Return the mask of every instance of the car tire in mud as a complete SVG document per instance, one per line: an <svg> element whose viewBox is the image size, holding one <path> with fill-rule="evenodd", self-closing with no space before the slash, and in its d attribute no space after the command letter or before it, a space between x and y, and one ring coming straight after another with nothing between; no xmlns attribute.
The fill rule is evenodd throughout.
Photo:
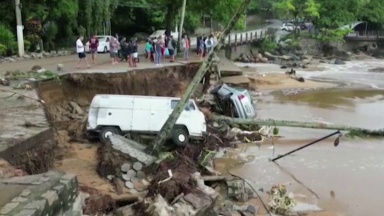
<svg viewBox="0 0 384 216"><path fill-rule="evenodd" d="M172 141L178 146L186 146L188 144L189 140L189 135L188 130L182 127L177 127L173 130L172 137Z"/></svg>
<svg viewBox="0 0 384 216"><path fill-rule="evenodd" d="M120 135L121 133L119 129L115 127L106 127L102 128L99 134L99 138L102 143L106 143L109 140L108 137L109 136L112 134Z"/></svg>

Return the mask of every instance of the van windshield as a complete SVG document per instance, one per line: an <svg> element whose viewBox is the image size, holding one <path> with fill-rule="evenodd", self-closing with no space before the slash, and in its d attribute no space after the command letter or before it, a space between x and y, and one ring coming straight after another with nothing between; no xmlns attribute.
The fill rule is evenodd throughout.
<svg viewBox="0 0 384 216"><path fill-rule="evenodd" d="M195 110L196 108L192 102L190 101L189 101L185 108L183 109L187 111L191 110ZM180 100L172 100L171 103L171 109L173 110L176 106L179 101Z"/></svg>

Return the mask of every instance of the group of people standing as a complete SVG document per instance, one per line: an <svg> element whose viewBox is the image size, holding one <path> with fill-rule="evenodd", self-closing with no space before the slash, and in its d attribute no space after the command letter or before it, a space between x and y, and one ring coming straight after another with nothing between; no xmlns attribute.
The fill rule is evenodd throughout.
<svg viewBox="0 0 384 216"><path fill-rule="evenodd" d="M124 36L121 41L114 37L106 38L106 42L109 43L110 51L109 49L110 54L111 64L115 64L119 62L119 60L127 60L129 67L137 67L138 57L138 49L137 38L134 38L128 42ZM91 68L87 60L85 52L85 47L83 43L84 37L80 35L76 42L76 50L78 54L79 59L77 64L77 68L80 68L80 64L84 61L88 68ZM95 65L97 62L97 55L98 51L99 41L96 35L94 35L88 39L89 46L89 50L92 56L92 61Z"/></svg>
<svg viewBox="0 0 384 216"><path fill-rule="evenodd" d="M167 36L166 34L163 38L163 36L159 36L155 39L153 40L149 38L147 39L145 47L146 57L148 61L152 61L158 66L160 66L162 61L164 60L165 56L169 56L170 60L170 62L174 62L177 48L177 43L175 39L174 39L172 35Z"/></svg>
<svg viewBox="0 0 384 216"><path fill-rule="evenodd" d="M217 38L212 34L208 37L204 36L205 35L199 36L197 38L197 47L198 47L197 51L197 55L200 56L201 59L210 51L217 42Z"/></svg>
<svg viewBox="0 0 384 216"><path fill-rule="evenodd" d="M168 36L160 36L153 40L149 38L147 39L145 47L146 56L149 61L153 61L159 67L166 56L169 56L170 62L174 62L177 51L177 42L171 34ZM139 62L138 53L138 47L137 38L128 41L124 36L120 41L114 37L109 37L106 42L109 42L110 52L111 64L115 64L119 62L119 60L126 60L129 67L137 67L137 63ZM208 37L203 35L197 37L197 55L201 58L205 57L206 53L208 53L217 42L217 38L212 35ZM80 36L76 43L76 48L79 58L77 68L80 68L80 64L83 60L89 69L90 66L87 61L83 43L84 37ZM88 41L93 63L97 63L97 55L99 43L98 39L94 34ZM189 60L189 53L191 45L189 37L185 34L180 44L183 54L184 60Z"/></svg>

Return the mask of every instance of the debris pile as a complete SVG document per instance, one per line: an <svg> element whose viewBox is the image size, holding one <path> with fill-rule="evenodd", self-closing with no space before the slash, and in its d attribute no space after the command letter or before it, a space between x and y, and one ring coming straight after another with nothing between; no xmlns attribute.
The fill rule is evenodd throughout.
<svg viewBox="0 0 384 216"><path fill-rule="evenodd" d="M296 204L296 202L292 194L288 193L288 192L285 185L281 184L279 185L274 185L269 192L269 199L268 206L271 212L275 214L282 215L286 215Z"/></svg>
<svg viewBox="0 0 384 216"><path fill-rule="evenodd" d="M105 144L98 149L98 155L99 161L97 171L99 175L113 182L116 188L117 194L122 194L125 186L131 194L136 194L145 191L148 187L151 176L146 173L151 170L151 165L158 159L144 152L145 146L137 142L118 135L110 135L110 141Z"/></svg>

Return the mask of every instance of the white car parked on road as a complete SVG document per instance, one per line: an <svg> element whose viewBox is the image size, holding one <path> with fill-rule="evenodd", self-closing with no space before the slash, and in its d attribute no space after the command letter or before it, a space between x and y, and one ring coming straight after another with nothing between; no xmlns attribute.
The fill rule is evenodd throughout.
<svg viewBox="0 0 384 216"><path fill-rule="evenodd" d="M286 31L294 31L295 27L295 25L291 23L284 23L280 28L281 30ZM299 26L298 29L300 29Z"/></svg>
<svg viewBox="0 0 384 216"><path fill-rule="evenodd" d="M103 52L105 53L110 51L110 45L109 43L112 36L108 35L97 35L96 37L98 38L99 44L98 48L97 49L98 52ZM87 41L85 45L85 52L90 52L89 41Z"/></svg>
<svg viewBox="0 0 384 216"><path fill-rule="evenodd" d="M158 30L156 31L149 36L150 39L154 40L158 38L160 36L162 36L164 39L165 35L165 31L167 30ZM177 31L175 32L171 32L171 34L175 40L178 40L179 33Z"/></svg>
<svg viewBox="0 0 384 216"><path fill-rule="evenodd" d="M181 98L169 97L141 96L124 95L96 95L92 100L89 111L87 127L87 131L91 133L96 132L102 142L106 142L111 134L122 134L128 132L145 135L157 135L163 126L177 104ZM204 114L198 108L195 102L191 98L185 108L176 122L170 137L174 143L180 146L186 145L190 139L202 139L206 132L206 123Z"/></svg>

